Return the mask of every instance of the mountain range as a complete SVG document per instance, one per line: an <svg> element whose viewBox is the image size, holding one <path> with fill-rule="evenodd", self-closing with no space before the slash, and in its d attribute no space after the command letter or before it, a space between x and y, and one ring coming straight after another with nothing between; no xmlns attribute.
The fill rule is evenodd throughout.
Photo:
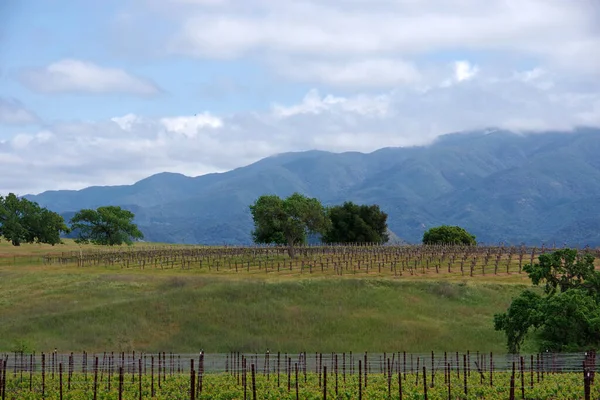
<svg viewBox="0 0 600 400"><path fill-rule="evenodd" d="M491 130L447 134L424 146L385 148L369 153L311 151L288 153L268 157L250 165L225 172L192 177L167 172L154 175L130 185L89 187L81 190L58 190L25 197L63 215L67 221L77 210L105 205L119 205L134 212L136 222L148 241L175 243L225 244L250 244L253 225L248 206L263 194L289 195L296 191L320 199L326 206L351 201L361 204L378 204L388 215L388 226L395 235L410 243L418 243L426 229L443 224L460 225L475 235L479 242L538 245L543 243L575 246L600 246L600 129L580 128L570 132L517 133L501 130Z"/></svg>

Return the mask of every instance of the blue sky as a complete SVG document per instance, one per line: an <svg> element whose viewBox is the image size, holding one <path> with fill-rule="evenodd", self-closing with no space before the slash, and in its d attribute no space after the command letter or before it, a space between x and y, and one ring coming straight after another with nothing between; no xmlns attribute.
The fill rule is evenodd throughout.
<svg viewBox="0 0 600 400"><path fill-rule="evenodd" d="M569 130L579 125L600 126L600 3L590 0L319 0L124 0L120 1L6 0L0 4L0 167L13 173L0 175L0 193L35 193L52 189L77 189L92 185L128 184L158 172L169 171L195 175L231 169L279 152L318 149L333 151L372 151L382 147L426 144L443 133L497 127L518 131Z"/></svg>

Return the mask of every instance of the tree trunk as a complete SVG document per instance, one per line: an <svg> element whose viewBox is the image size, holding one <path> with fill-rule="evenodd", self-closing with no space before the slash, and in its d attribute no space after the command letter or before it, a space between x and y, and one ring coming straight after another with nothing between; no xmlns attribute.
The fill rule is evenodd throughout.
<svg viewBox="0 0 600 400"><path fill-rule="evenodd" d="M288 254L290 258L294 258L295 256L295 247L294 249L293 245L289 245L288 248Z"/></svg>
<svg viewBox="0 0 600 400"><path fill-rule="evenodd" d="M289 239L288 240L288 253L289 257L293 259L295 256L295 249L293 244L293 240Z"/></svg>

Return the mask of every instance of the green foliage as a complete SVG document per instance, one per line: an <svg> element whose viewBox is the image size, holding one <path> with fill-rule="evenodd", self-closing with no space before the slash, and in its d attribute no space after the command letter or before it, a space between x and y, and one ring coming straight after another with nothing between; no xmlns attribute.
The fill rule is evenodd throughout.
<svg viewBox="0 0 600 400"><path fill-rule="evenodd" d="M512 302L506 313L494 315L494 325L496 330L505 332L507 339L507 347L510 352L518 352L531 329L535 331L535 339L540 350L567 351L580 351L600 345L600 273L594 269L594 257L589 254L578 255L577 250L571 249L562 249L549 254L539 255L539 263L523 267L535 286L545 283L543 297L527 290Z"/></svg>
<svg viewBox="0 0 600 400"><path fill-rule="evenodd" d="M331 227L322 238L323 243L384 243L388 241L389 237L387 233L387 214L380 210L379 205L358 205L351 202L346 202L340 206L335 206L328 209L328 215L332 223Z"/></svg>
<svg viewBox="0 0 600 400"><path fill-rule="evenodd" d="M422 244L440 244L463 245L475 245L477 244L475 236L466 231L465 229L458 226L454 226L442 225L442 226L431 228L423 234Z"/></svg>
<svg viewBox="0 0 600 400"><path fill-rule="evenodd" d="M265 195L258 198L250 208L255 226L252 236L255 243L265 243L284 244L290 247L290 256L293 256L293 246L306 242L307 235L311 233L319 233L323 234L329 229L330 223L325 209L317 198L309 198L299 193L295 193L284 200L275 195Z"/></svg>
<svg viewBox="0 0 600 400"><path fill-rule="evenodd" d="M99 245L111 245L132 244L132 239L139 239L143 238L143 234L133 222L135 215L129 211L117 206L104 206L96 209L83 209L76 213L70 221L72 230L77 232L78 238L74 240L78 243L91 243Z"/></svg>
<svg viewBox="0 0 600 400"><path fill-rule="evenodd" d="M18 198L15 194L11 193L5 197L0 196L0 236L11 242L14 246L18 246L22 243L45 243L53 245L61 243L60 234L62 232L69 233L69 229L66 225L62 216L39 206L39 204L28 200L24 198Z"/></svg>

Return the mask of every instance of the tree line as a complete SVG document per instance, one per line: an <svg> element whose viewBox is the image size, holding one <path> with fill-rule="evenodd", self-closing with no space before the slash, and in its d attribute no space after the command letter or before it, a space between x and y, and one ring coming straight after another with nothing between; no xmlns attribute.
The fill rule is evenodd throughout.
<svg viewBox="0 0 600 400"><path fill-rule="evenodd" d="M20 198L13 193L9 193L6 197L0 196L0 236L14 245L19 246L23 243L43 243L53 245L62 243L61 234L75 233L76 237L75 242L80 243L91 243L101 245L120 245L124 243L131 244L133 239L143 239L143 234L133 222L134 214L117 206L105 206L94 209L83 209L77 212L70 220L69 227L65 222L63 216L25 198Z"/></svg>
<svg viewBox="0 0 600 400"><path fill-rule="evenodd" d="M255 228L252 232L253 242L258 243L287 245L290 257L294 257L294 247L306 243L310 234L320 237L321 242L329 244L358 243L371 243L382 244L388 242L389 238L387 219L388 215L377 205L359 205L348 201L340 205L325 207L317 198L311 198L296 192L285 199L275 195L262 195L249 207L254 221ZM476 245L476 237L460 227L444 225L432 228L425 232L423 238L423 244L457 244Z"/></svg>

